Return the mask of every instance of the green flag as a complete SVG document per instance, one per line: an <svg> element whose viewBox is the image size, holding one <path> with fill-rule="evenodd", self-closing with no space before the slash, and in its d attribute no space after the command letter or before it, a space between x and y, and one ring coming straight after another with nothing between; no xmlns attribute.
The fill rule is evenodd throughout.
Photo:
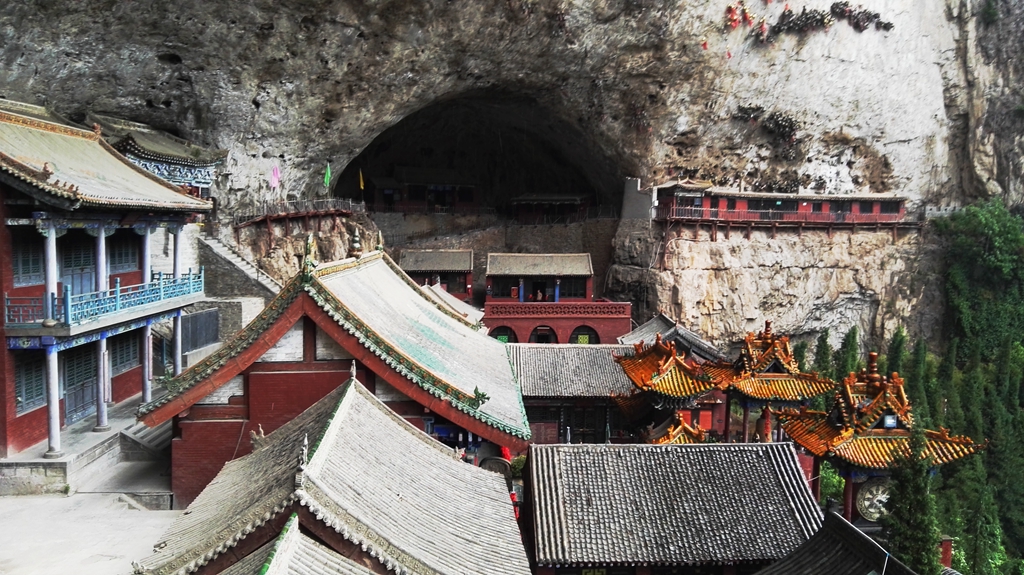
<svg viewBox="0 0 1024 575"><path fill-rule="evenodd" d="M324 179L324 181L325 187L329 189L330 185L331 177L331 168L329 163L328 161Z"/></svg>

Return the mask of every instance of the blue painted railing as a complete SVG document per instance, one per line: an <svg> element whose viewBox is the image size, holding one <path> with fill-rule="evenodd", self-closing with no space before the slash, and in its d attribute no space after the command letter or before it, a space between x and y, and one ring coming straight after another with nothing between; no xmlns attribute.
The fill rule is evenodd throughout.
<svg viewBox="0 0 1024 575"><path fill-rule="evenodd" d="M198 273L189 272L177 278L158 272L153 274L149 283L121 287L119 278L114 288L102 291L75 295L71 295L70 287L66 286L62 297L52 294L51 304L54 318L68 326L78 325L98 319L103 316L134 309L167 300L204 292L204 271L201 267ZM32 324L44 321L44 297L5 297L5 319L7 324Z"/></svg>

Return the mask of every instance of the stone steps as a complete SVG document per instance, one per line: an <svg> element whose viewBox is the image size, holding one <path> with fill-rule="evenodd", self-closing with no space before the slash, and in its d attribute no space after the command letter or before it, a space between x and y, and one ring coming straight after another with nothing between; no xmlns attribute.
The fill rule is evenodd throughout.
<svg viewBox="0 0 1024 575"><path fill-rule="evenodd" d="M140 422L122 431L120 435L121 445L121 461L142 461L157 460L165 458L170 445L173 434L172 420L151 428Z"/></svg>
<svg viewBox="0 0 1024 575"><path fill-rule="evenodd" d="M200 240L213 250L217 255L226 260L236 267L249 277L270 291L271 293L276 294L281 290L282 284L261 270L254 264L244 258L223 242L216 238L210 237L200 237Z"/></svg>

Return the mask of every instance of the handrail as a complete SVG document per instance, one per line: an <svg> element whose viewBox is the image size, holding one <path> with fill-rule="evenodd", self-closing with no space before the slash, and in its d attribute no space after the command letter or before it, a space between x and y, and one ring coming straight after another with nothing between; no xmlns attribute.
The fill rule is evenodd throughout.
<svg viewBox="0 0 1024 575"><path fill-rule="evenodd" d="M897 223L904 220L905 216L899 213L887 214L878 213L860 214L849 212L806 212L779 210L728 210L709 208L687 207L665 207L657 209L656 219L689 219L729 223L774 222L844 223Z"/></svg>
<svg viewBox="0 0 1024 575"><path fill-rule="evenodd" d="M298 200L282 202L263 202L261 211L234 215L234 225L239 226L266 217L309 214L324 212L343 211L358 213L366 212L365 202L356 202L346 198L332 198L316 200Z"/></svg>
<svg viewBox="0 0 1024 575"><path fill-rule="evenodd" d="M202 266L197 274L190 271L178 278L158 272L153 274L149 283L126 286L121 286L119 277L115 282L115 288L90 293L71 295L70 286L66 286L61 297L51 293L52 318L68 326L79 325L109 314L129 310L150 304L204 292L205 273ZM9 297L5 295L5 320L7 324L32 324L45 320L44 307L45 296L31 297Z"/></svg>

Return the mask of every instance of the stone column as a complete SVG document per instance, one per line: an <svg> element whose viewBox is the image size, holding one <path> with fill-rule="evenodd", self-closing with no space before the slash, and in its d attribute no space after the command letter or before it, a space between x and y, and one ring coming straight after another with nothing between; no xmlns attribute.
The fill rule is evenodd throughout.
<svg viewBox="0 0 1024 575"><path fill-rule="evenodd" d="M178 310L173 320L173 335L174 339L173 360L174 377L180 374L182 370L182 318L181 320L182 311Z"/></svg>
<svg viewBox="0 0 1024 575"><path fill-rule="evenodd" d="M47 459L56 459L64 456L61 446L60 427L59 369L58 364L58 352L55 346L47 346L46 351L46 373L47 405L48 439L48 450L42 456Z"/></svg>
<svg viewBox="0 0 1024 575"><path fill-rule="evenodd" d="M44 281L45 285L44 302L44 320L55 320L54 299L57 294L57 276L58 272L56 243L57 235L53 222L49 221L47 224L47 230L45 244Z"/></svg>
<svg viewBox="0 0 1024 575"><path fill-rule="evenodd" d="M176 279L181 277L182 238L184 227L179 227L175 233L174 231L174 242L173 265L173 277Z"/></svg>
<svg viewBox="0 0 1024 575"><path fill-rule="evenodd" d="M143 329L142 338L142 403L147 403L151 401L152 397L152 330L151 325L148 320Z"/></svg>
<svg viewBox="0 0 1024 575"><path fill-rule="evenodd" d="M96 291L104 291L109 289L109 278L107 273L106 252L106 230L101 222L96 238L96 263L97 267L96 274Z"/></svg>
<svg viewBox="0 0 1024 575"><path fill-rule="evenodd" d="M111 428L108 422L106 389L108 372L107 365L107 340L105 336L101 336L98 342L97 350L98 368L96 403L96 425L93 429L94 432L102 432L109 431Z"/></svg>

